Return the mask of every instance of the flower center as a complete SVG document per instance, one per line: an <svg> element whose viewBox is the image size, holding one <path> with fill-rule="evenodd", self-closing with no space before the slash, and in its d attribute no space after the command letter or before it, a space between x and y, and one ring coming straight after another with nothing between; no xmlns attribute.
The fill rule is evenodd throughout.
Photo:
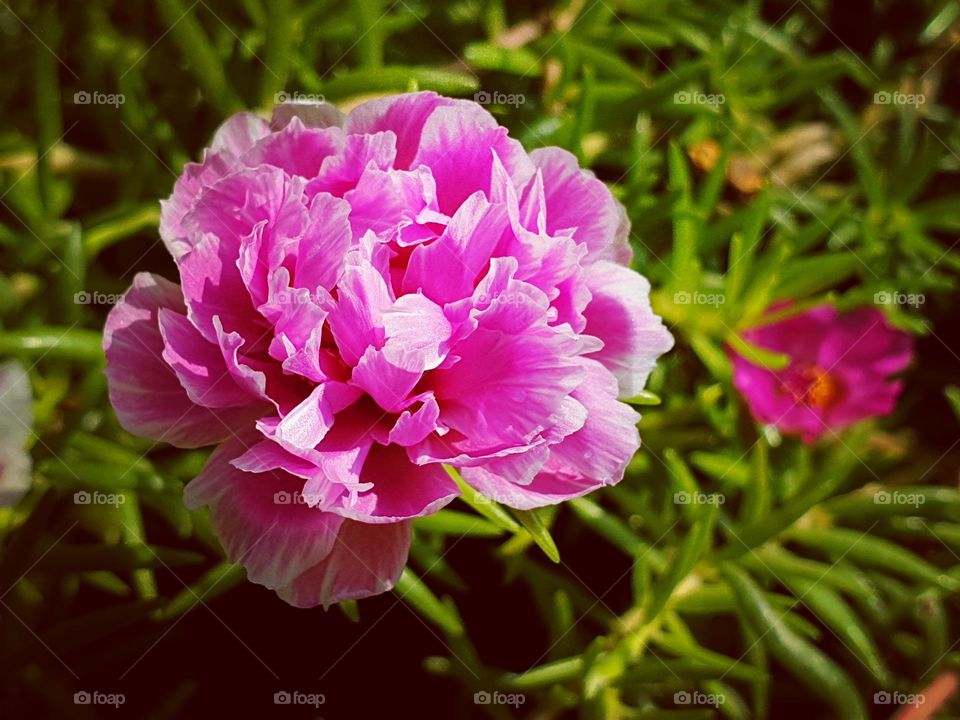
<svg viewBox="0 0 960 720"><path fill-rule="evenodd" d="M827 371L817 366L806 366L796 370L794 376L787 381L787 387L797 400L811 407L822 410L834 405L840 396L840 386L834 377Z"/></svg>

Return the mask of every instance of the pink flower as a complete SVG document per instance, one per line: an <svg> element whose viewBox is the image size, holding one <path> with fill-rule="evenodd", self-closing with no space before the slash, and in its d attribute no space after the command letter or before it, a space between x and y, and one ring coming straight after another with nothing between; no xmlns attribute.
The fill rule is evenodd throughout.
<svg viewBox="0 0 960 720"><path fill-rule="evenodd" d="M203 472L185 490L188 507L206 506L229 559L243 563L251 580L274 589L292 605L310 606L376 594L392 587L407 560L411 519L435 512L459 494L444 465L458 468L466 483L516 509L549 505L618 481L639 444L634 410L617 399L637 394L672 338L649 307L647 280L629 269L628 221L608 189L559 148L527 152L477 104L421 92L365 102L345 117L328 105L281 104L270 121L239 113L219 128L201 163L188 165L162 209L161 234L179 269L180 285L143 273L107 320L105 338L111 399L122 424L133 433L185 447L218 444Z"/></svg>
<svg viewBox="0 0 960 720"><path fill-rule="evenodd" d="M734 385L745 398L753 416L758 422L772 424L784 433L801 435L805 442L813 442L825 432L833 433L867 417L883 416L891 412L902 389L902 382L889 379L910 364L912 353L912 337L889 326L882 312L874 308L861 308L842 314L832 305L825 305L748 331L742 336L753 345L790 356L787 368L775 371L758 366L733 353Z"/></svg>

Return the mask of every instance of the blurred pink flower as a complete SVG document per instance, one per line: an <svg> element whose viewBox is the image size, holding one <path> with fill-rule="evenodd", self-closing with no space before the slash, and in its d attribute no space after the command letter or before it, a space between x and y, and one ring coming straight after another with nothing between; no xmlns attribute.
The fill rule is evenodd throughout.
<svg viewBox="0 0 960 720"><path fill-rule="evenodd" d="M772 424L785 434L799 434L807 442L812 442L826 432L835 432L865 418L885 415L891 412L902 389L902 382L890 377L906 368L912 359L913 345L910 335L889 326L883 313L874 308L861 308L842 314L833 305L824 305L745 332L743 338L759 347L789 356L790 362L786 368L775 371L755 365L736 353L732 353L734 366L733 383L746 400L753 416L758 422Z"/></svg>
<svg viewBox="0 0 960 720"><path fill-rule="evenodd" d="M423 93L374 99L343 116L329 105L283 104L270 121L239 113L220 127L201 163L188 165L162 209L161 234L179 269L180 285L142 273L106 322L105 339L111 400L124 427L137 434L183 447L218 444L205 469L185 490L189 507L207 506L229 559L243 563L251 580L277 590L291 605L310 606L376 594L393 586L407 559L411 519L435 512L459 494L443 465L453 466L480 492L517 509L549 505L618 481L639 444L636 412L617 398L639 394L658 356L670 348L673 340L649 307L649 283L630 269L627 216L602 182L579 168L573 155L554 147L527 153L485 110L474 103Z"/></svg>

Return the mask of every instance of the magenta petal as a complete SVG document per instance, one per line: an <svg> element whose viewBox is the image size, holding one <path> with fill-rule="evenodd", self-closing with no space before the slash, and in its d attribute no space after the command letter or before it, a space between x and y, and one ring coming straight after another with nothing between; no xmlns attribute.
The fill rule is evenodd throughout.
<svg viewBox="0 0 960 720"><path fill-rule="evenodd" d="M309 179L316 176L326 158L334 156L340 152L344 141L343 133L338 127L307 128L299 117L294 116L283 128L258 141L244 156L244 160L247 165L254 167L265 163L280 168L290 175L297 175Z"/></svg>
<svg viewBox="0 0 960 720"><path fill-rule="evenodd" d="M627 268L607 261L599 261L585 268L585 276L592 298L584 311L587 322L585 332L598 338L604 343L604 348L590 355L614 373L619 382L621 397L627 398L637 396L642 390L659 357L673 346L673 338L650 308L648 280Z"/></svg>
<svg viewBox="0 0 960 720"><path fill-rule="evenodd" d="M354 368L350 383L366 392L382 408L388 412L399 412L408 406L408 397L422 376L422 371L412 371L399 367L388 360L383 351L369 346Z"/></svg>
<svg viewBox="0 0 960 720"><path fill-rule="evenodd" d="M381 347L384 339L382 315L393 303L390 292L382 275L368 261L346 267L341 278L337 305L328 315L328 323L344 360L354 366L369 346Z"/></svg>
<svg viewBox="0 0 960 720"><path fill-rule="evenodd" d="M415 465L409 459L405 449L397 445L374 445L367 456L360 477L361 483L370 484L370 489L358 493L351 497L346 497L335 511L349 518L370 523L390 523L434 513L460 494L457 486L440 464Z"/></svg>
<svg viewBox="0 0 960 720"><path fill-rule="evenodd" d="M285 472L249 473L238 470L230 464L230 458L244 451L243 445L235 440L219 447L211 456L201 474L186 486L184 498L187 507L193 509L209 504L212 524L228 558L243 565L250 580L272 589L287 585L304 572L315 566L331 553L342 517L307 506L298 495L303 483Z"/></svg>
<svg viewBox="0 0 960 720"><path fill-rule="evenodd" d="M409 169L419 147L424 126L431 114L439 107L450 104L454 101L439 96L431 92L423 92L376 99L359 105L349 115L344 126L346 132L352 134L371 134L384 131L390 131L395 135L397 148L395 166L399 169Z"/></svg>
<svg viewBox="0 0 960 720"><path fill-rule="evenodd" d="M140 272L120 303L112 309L106 323L103 344L107 359L106 375L109 382L110 399L122 426L130 432L159 441L164 441L180 447L199 447L221 441L232 434L232 428L245 420L252 421L251 409L215 412L192 403L172 368L163 361L164 342L159 327L158 311L163 307L180 314L185 310L179 288L162 277Z"/></svg>
<svg viewBox="0 0 960 720"><path fill-rule="evenodd" d="M524 183L534 173L534 168L519 142L509 137L505 128L499 126L489 113L473 103L458 102L452 105L436 109L426 121L413 167L424 165L429 167L436 182L439 211L451 215L473 194L480 191L490 198L495 154L518 185Z"/></svg>
<svg viewBox="0 0 960 720"><path fill-rule="evenodd" d="M627 465L640 446L640 437L636 426L641 416L629 406L617 399L617 382L610 372L597 362L583 359L587 377L570 395L586 408L586 419L582 427L566 436L552 448L553 455L566 466L586 477L608 484L616 483L622 478Z"/></svg>
<svg viewBox="0 0 960 720"><path fill-rule="evenodd" d="M348 192L356 187L364 173L369 169L387 170L392 167L396 154L396 136L391 132L387 131L366 135L346 135L342 153L325 159L317 176L307 186L306 191L308 195L320 192L325 192L341 198Z"/></svg>
<svg viewBox="0 0 960 720"><path fill-rule="evenodd" d="M396 232L411 224L424 213L436 212L436 185L428 168L421 166L412 171L388 170L384 171L371 167L364 172L355 188L346 193L344 197L351 206L350 220L355 237L360 237L369 230L379 235Z"/></svg>
<svg viewBox="0 0 960 720"><path fill-rule="evenodd" d="M551 452L550 447L542 442L521 452L488 459L480 463L461 467L460 471L464 480L483 493L483 488L530 485L550 458Z"/></svg>
<svg viewBox="0 0 960 720"><path fill-rule="evenodd" d="M277 442L304 450L314 448L323 438L334 422L334 412L328 399L324 397L327 391L327 384L322 384L313 389L310 395L284 417L276 427L275 436Z"/></svg>
<svg viewBox="0 0 960 720"><path fill-rule="evenodd" d="M615 200L607 187L590 172L579 168L575 156L559 148L541 148L530 153L530 158L542 174L542 184L546 205L546 229L549 234L556 235L567 229L573 230L573 238L589 247L590 259L604 259L627 265L633 256L628 242L629 224L623 207ZM534 203L541 186L535 178L525 190L523 200L526 205Z"/></svg>
<svg viewBox="0 0 960 720"><path fill-rule="evenodd" d="M268 135L269 131L268 123L253 113L243 112L234 115L221 124L215 132L211 145L211 151L225 151L239 158L259 140Z"/></svg>
<svg viewBox="0 0 960 720"><path fill-rule="evenodd" d="M415 410L406 409L401 413L389 434L389 442L408 447L421 442L429 435L438 429L439 407L434 396L430 394L422 399L422 404Z"/></svg>
<svg viewBox="0 0 960 720"><path fill-rule="evenodd" d="M433 301L442 304L468 297L472 292L477 278L487 267L494 249L510 225L506 210L503 206L490 204L481 193L475 193L459 208L439 239L427 245L419 245L413 250L403 280L404 293L421 292Z"/></svg>
<svg viewBox="0 0 960 720"><path fill-rule="evenodd" d="M207 407L232 407L249 404L252 397L235 383L224 361L220 349L206 340L184 315L167 308L160 308L158 312L159 327L164 343L162 357L176 374L192 402Z"/></svg>
<svg viewBox="0 0 960 720"><path fill-rule="evenodd" d="M206 235L181 259L180 266L181 280L189 318L208 341L217 342L217 334L213 319L217 316L230 331L242 330L251 335L258 334L254 308L240 272L224 247L215 235Z"/></svg>
<svg viewBox="0 0 960 720"><path fill-rule="evenodd" d="M445 355L452 332L452 327L441 307L419 293L401 296L383 315L383 321L386 339L383 349L384 358L394 365L412 372L420 372L433 369L440 365Z"/></svg>
<svg viewBox="0 0 960 720"><path fill-rule="evenodd" d="M504 303L496 304L476 329L450 350L461 359L449 368L440 367L432 373L432 386L441 408L441 422L464 435L466 444L478 452L496 448L526 445L534 435L543 429L571 391L581 382L583 370L579 362L570 356L572 339L564 333L547 327L528 324L529 310L525 303Z"/></svg>
<svg viewBox="0 0 960 720"><path fill-rule="evenodd" d="M309 211L309 223L304 233L305 240L301 240L295 266L295 285L313 291L320 287L329 290L336 284L343 266L343 260L351 243L351 230L348 218L351 211L349 204L324 192L312 198Z"/></svg>
<svg viewBox="0 0 960 720"><path fill-rule="evenodd" d="M231 460L230 464L239 470L249 473L262 473L274 470L282 470L305 480L313 478L317 473L317 467L315 463L291 453L273 440L262 440L255 443L241 455Z"/></svg>
<svg viewBox="0 0 960 720"><path fill-rule="evenodd" d="M365 597L388 591L395 586L406 563L411 537L410 522L373 525L344 519L333 549L325 559L278 591L279 596L294 607L306 608L321 605L327 607L334 603Z"/></svg>
<svg viewBox="0 0 960 720"><path fill-rule="evenodd" d="M201 163L189 163L184 169L184 173L176 182L173 193L169 199L161 202L160 234L174 258L178 258L192 247L195 239L182 224L184 217L197 206L203 192L223 177L243 167L242 156L259 140L269 134L269 128L266 122L252 113L239 113L226 120L216 131L210 148L206 150Z"/></svg>
<svg viewBox="0 0 960 720"><path fill-rule="evenodd" d="M603 482L583 475L556 458L551 458L530 484L522 485L511 483L499 476L484 471L480 467L476 472L471 468L469 474L469 484L484 496L507 506L523 510L552 505L589 493L603 486ZM465 470L464 478L468 479L468 475Z"/></svg>

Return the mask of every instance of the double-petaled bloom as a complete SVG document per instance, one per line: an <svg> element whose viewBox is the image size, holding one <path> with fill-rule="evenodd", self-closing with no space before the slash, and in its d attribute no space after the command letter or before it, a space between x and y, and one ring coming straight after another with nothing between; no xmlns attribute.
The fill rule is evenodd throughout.
<svg viewBox="0 0 960 720"><path fill-rule="evenodd" d="M734 353L734 385L743 396L757 421L775 426L784 433L800 435L805 442L812 442L826 433L832 434L864 418L886 415L891 412L903 387L902 381L891 378L908 366L912 358L913 342L908 334L890 326L882 312L874 308L860 308L843 314L832 305L823 305L778 321L761 325L744 333L744 338L761 348L789 356L789 365L778 371L756 365Z"/></svg>
<svg viewBox="0 0 960 720"><path fill-rule="evenodd" d="M183 447L217 445L201 475L186 486L189 507L207 506L228 558L244 563L250 579L273 589L294 606L310 606L370 595L391 588L405 564L413 518L438 511L460 491L444 466L452 466L479 492L518 509L553 504L618 481L639 444L636 411L620 400L640 393L658 356L670 348L673 340L649 306L649 283L630 268L626 214L602 182L580 168L571 154L553 147L528 153L477 104L421 93L377 99L344 116L328 105L280 105L269 122L251 114L235 115L220 128L201 163L188 165L162 209L161 234L179 270L180 284L142 273L107 320L105 339L111 400L124 427L137 434Z"/></svg>

